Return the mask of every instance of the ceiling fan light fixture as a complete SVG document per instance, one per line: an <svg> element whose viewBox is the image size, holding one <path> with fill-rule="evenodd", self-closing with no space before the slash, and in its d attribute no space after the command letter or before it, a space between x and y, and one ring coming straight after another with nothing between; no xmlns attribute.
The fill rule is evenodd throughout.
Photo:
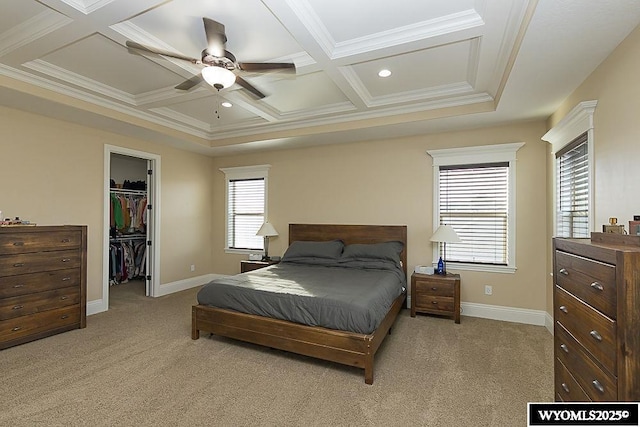
<svg viewBox="0 0 640 427"><path fill-rule="evenodd" d="M235 83L236 77L234 73L228 69L216 66L208 66L202 69L202 76L207 83L212 86L220 90L229 87Z"/></svg>

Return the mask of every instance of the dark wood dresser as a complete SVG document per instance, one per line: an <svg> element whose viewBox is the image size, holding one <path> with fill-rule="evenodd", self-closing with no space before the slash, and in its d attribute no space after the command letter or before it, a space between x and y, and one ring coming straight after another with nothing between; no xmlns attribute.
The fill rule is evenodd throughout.
<svg viewBox="0 0 640 427"><path fill-rule="evenodd" d="M6 348L77 328L84 328L86 324L86 280L87 226L26 226L24 227L0 227L0 349Z"/></svg>
<svg viewBox="0 0 640 427"><path fill-rule="evenodd" d="M592 233L591 239L554 239L554 343L555 401L640 401L640 236L631 236L608 233Z"/></svg>

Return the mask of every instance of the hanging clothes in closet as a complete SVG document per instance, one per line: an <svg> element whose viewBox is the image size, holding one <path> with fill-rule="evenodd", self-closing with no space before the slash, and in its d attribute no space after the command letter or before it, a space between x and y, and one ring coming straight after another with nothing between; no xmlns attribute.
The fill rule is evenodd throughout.
<svg viewBox="0 0 640 427"><path fill-rule="evenodd" d="M146 195L122 194L115 192L111 192L110 224L113 238L113 229L117 235L136 233L146 233L145 215L147 203L147 199Z"/></svg>
<svg viewBox="0 0 640 427"><path fill-rule="evenodd" d="M147 247L145 240L136 239L134 240L111 241L109 248L109 278L110 286L116 285L122 283L127 283L130 279L143 278L146 274L145 267L145 263Z"/></svg>

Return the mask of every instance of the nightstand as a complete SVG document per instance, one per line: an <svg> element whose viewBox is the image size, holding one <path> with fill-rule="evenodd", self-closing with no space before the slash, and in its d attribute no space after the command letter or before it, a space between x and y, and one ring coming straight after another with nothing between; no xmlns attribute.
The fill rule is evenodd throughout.
<svg viewBox="0 0 640 427"><path fill-rule="evenodd" d="M279 263L279 261L269 260L271 261L253 260L241 260L241 273L255 270Z"/></svg>
<svg viewBox="0 0 640 427"><path fill-rule="evenodd" d="M453 318L456 323L460 323L460 274L433 275L429 275L417 273L413 273L411 277L411 317L415 317L417 312L422 313L448 316Z"/></svg>

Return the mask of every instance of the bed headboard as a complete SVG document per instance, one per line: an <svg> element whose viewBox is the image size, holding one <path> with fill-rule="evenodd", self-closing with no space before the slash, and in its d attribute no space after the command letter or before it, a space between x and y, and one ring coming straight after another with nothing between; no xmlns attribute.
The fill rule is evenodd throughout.
<svg viewBox="0 0 640 427"><path fill-rule="evenodd" d="M390 241L400 241L404 244L404 248L401 254L402 265L406 276L407 272L407 258L406 254L407 242L407 226L377 225L346 225L324 224L289 224L289 245L294 241L326 241L338 239L343 241L345 245L357 243L364 244L378 243Z"/></svg>

